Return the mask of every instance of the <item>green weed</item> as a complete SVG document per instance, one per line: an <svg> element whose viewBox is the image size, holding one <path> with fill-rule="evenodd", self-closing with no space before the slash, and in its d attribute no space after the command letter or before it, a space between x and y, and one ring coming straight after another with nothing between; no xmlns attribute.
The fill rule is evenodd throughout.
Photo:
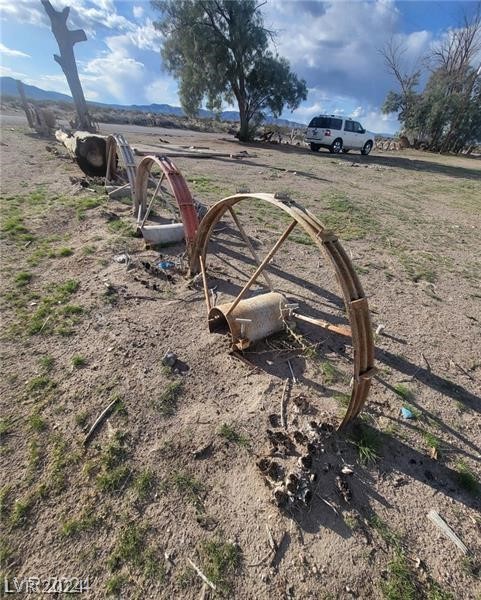
<svg viewBox="0 0 481 600"><path fill-rule="evenodd" d="M102 492L111 493L120 492L128 482L131 474L130 469L126 466L118 466L102 473L97 476L97 486Z"/></svg>
<svg viewBox="0 0 481 600"><path fill-rule="evenodd" d="M380 441L379 436L375 430L362 424L358 424L354 431L353 442L357 448L359 459L362 464L366 464L377 461L380 457L379 453L380 449Z"/></svg>
<svg viewBox="0 0 481 600"><path fill-rule="evenodd" d="M460 486L465 490L474 495L479 495L480 491L480 485L476 477L467 464L463 461L459 461L456 466L457 474L457 480Z"/></svg>
<svg viewBox="0 0 481 600"><path fill-rule="evenodd" d="M87 365L87 359L84 357L80 355L74 355L71 360L72 366L75 368L81 368Z"/></svg>
<svg viewBox="0 0 481 600"><path fill-rule="evenodd" d="M10 504L9 500L11 495L12 489L10 485L4 485L0 490L0 520L4 521L9 511Z"/></svg>
<svg viewBox="0 0 481 600"><path fill-rule="evenodd" d="M33 413L29 416L28 421L28 423L31 430L37 432L41 432L46 430L47 426L46 421L37 413Z"/></svg>
<svg viewBox="0 0 481 600"><path fill-rule="evenodd" d="M30 283L33 277L32 273L24 271L20 271L16 276L14 280L15 284L19 287L23 287Z"/></svg>
<svg viewBox="0 0 481 600"><path fill-rule="evenodd" d="M127 484L131 476L131 470L128 466L124 464L127 458L126 435L117 431L113 438L103 451L100 460L102 471L97 477L97 485L101 491L111 493L117 492L123 489Z"/></svg>
<svg viewBox="0 0 481 600"><path fill-rule="evenodd" d="M61 525L61 533L63 537L72 537L84 532L93 530L98 528L102 521L102 519L94 514L92 509L90 508L84 510L78 518L73 518L63 521Z"/></svg>
<svg viewBox="0 0 481 600"><path fill-rule="evenodd" d="M108 595L117 596L121 594L123 588L129 581L128 577L124 574L115 574L107 580L106 585L106 591Z"/></svg>
<svg viewBox="0 0 481 600"><path fill-rule="evenodd" d="M41 394L45 394L55 389L58 384L46 375L40 375L31 379L26 385L26 389L27 393L36 395Z"/></svg>
<svg viewBox="0 0 481 600"><path fill-rule="evenodd" d="M232 578L241 563L242 555L241 551L238 545L227 542L217 539L202 542L200 549L200 554L202 562L202 570L208 578L213 583L222 591L227 593L231 590L232 584Z"/></svg>
<svg viewBox="0 0 481 600"><path fill-rule="evenodd" d="M415 578L405 556L399 551L388 564L388 576L386 581L382 582L381 587L385 600L417 600L420 596L417 587Z"/></svg>
<svg viewBox="0 0 481 600"><path fill-rule="evenodd" d="M423 434L423 438L428 448L433 448L436 452L440 453L442 445L440 439L438 438L433 434L429 432L424 432Z"/></svg>
<svg viewBox="0 0 481 600"><path fill-rule="evenodd" d="M323 384L328 385L333 385L339 381L341 375L339 371L333 364L328 361L322 361L320 364L320 368L323 380Z"/></svg>
<svg viewBox="0 0 481 600"><path fill-rule="evenodd" d="M6 435L10 433L12 429L12 421L10 417L5 417L7 418L0 418L0 436Z"/></svg>
<svg viewBox="0 0 481 600"><path fill-rule="evenodd" d="M249 446L249 442L248 438L237 432L234 427L228 424L224 423L219 430L219 435L228 441L239 445L245 447Z"/></svg>
<svg viewBox="0 0 481 600"><path fill-rule="evenodd" d="M35 501L35 495L29 495L22 499L17 499L13 504L9 520L10 525L15 528L21 526L25 524L30 513L34 505Z"/></svg>
<svg viewBox="0 0 481 600"><path fill-rule="evenodd" d="M140 500L145 500L152 494L155 489L156 483L156 477L154 473L149 469L145 469L138 474L135 478L133 483L133 487L137 495Z"/></svg>
<svg viewBox="0 0 481 600"><path fill-rule="evenodd" d="M89 415L88 411L81 411L75 415L75 422L80 428L84 429L86 426L88 421Z"/></svg>
<svg viewBox="0 0 481 600"><path fill-rule="evenodd" d="M40 358L39 357L38 363L42 370L46 372L50 372L53 368L55 362L53 357L46 355Z"/></svg>
<svg viewBox="0 0 481 600"><path fill-rule="evenodd" d="M405 385L401 383L400 383L393 386L394 392L404 400L409 400L413 398L413 394L411 390Z"/></svg>
<svg viewBox="0 0 481 600"><path fill-rule="evenodd" d="M156 408L162 416L167 417L175 414L177 407L177 401L182 392L183 386L183 380L177 380L169 383L160 395L155 404Z"/></svg>
<svg viewBox="0 0 481 600"><path fill-rule="evenodd" d="M110 569L113 571L119 570L123 564L129 564L142 571L145 577L162 581L165 574L165 568L156 550L152 547L148 546L145 539L147 531L145 527L129 522L119 536L116 546L108 561Z"/></svg>

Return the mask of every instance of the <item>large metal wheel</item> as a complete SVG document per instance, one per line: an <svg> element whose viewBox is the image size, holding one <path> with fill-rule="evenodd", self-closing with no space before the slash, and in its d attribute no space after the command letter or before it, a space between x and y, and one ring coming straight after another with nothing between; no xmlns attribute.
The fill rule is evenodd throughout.
<svg viewBox="0 0 481 600"><path fill-rule="evenodd" d="M289 321L307 326L328 335L343 336L352 345L352 375L348 405L339 427L343 427L360 412L367 398L374 373L374 346L367 299L353 266L336 235L327 229L313 214L291 199L263 193L246 193L227 197L213 205L202 220L196 237L191 259L191 274L202 273L210 329L219 331L217 323L229 324L232 344L241 349L246 346L244 337L254 339L256 332L267 333L272 329L272 322L280 318L288 325ZM320 286L305 285L309 291L309 302L303 300L308 294L302 290L302 280L295 276L290 279L284 277L282 266L272 264L275 256L287 267L292 257L286 246L292 236L308 236L298 243L311 245L302 246L317 255ZM250 207L259 214L267 214L266 228L272 229L276 213L285 230L261 259L239 218L244 209L236 206ZM256 269L246 282L233 291L233 267L233 261L225 260L221 255L222 250L233 256L240 256L238 247L243 243L253 258L249 261ZM319 318L319 306L323 309L322 315L326 315L325 308L334 297L331 292L323 295L321 288L329 274L341 290L337 312L342 311L347 323ZM222 269L228 269L229 283L221 293L230 296L229 301L217 306L213 305L212 291L208 286L209 274L216 278ZM270 291L252 296L252 290L262 275L263 286ZM220 236L235 229L239 232L235 244ZM223 216L229 217L235 227L231 229L223 219L221 226L217 227ZM285 289L294 281L296 285L294 293ZM311 315L301 312L309 303ZM328 260L319 261L319 250Z"/></svg>
<svg viewBox="0 0 481 600"><path fill-rule="evenodd" d="M151 155L143 158L137 167L135 196L133 212L137 218L139 226L144 224L152 210L156 201L155 210L162 218L183 224L185 239L189 255L199 224L199 220L191 193L182 175L173 162L168 157L159 157ZM170 189L163 185L165 179Z"/></svg>
<svg viewBox="0 0 481 600"><path fill-rule="evenodd" d="M124 136L119 134L108 135L106 147L107 160L105 180L105 185L114 184L123 187L130 186L130 192L133 199L135 191L136 171L135 159L131 148Z"/></svg>

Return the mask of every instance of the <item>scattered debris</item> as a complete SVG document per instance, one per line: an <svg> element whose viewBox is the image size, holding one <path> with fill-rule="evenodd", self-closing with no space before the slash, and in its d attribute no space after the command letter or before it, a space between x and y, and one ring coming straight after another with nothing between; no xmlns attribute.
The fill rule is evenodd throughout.
<svg viewBox="0 0 481 600"><path fill-rule="evenodd" d="M447 537L466 555L470 553L468 549L465 545L452 529L447 524L442 518L437 511L430 510L427 516L442 532Z"/></svg>
<svg viewBox="0 0 481 600"><path fill-rule="evenodd" d="M126 253L122 253L113 257L113 260L118 263L122 264L126 264L129 265L131 261L131 260L130 256Z"/></svg>
<svg viewBox="0 0 481 600"><path fill-rule="evenodd" d="M409 409L405 407L402 407L400 412L403 418L404 419L415 419L415 416L413 412Z"/></svg>
<svg viewBox="0 0 481 600"><path fill-rule="evenodd" d="M281 399L280 415L281 421L281 426L286 430L288 429L286 412L286 408L288 397L287 390L289 382L289 381L290 380L286 379Z"/></svg>
<svg viewBox="0 0 481 600"><path fill-rule="evenodd" d="M156 266L161 269L171 269L175 267L175 263L171 261L165 260L161 260L163 261L158 262Z"/></svg>
<svg viewBox="0 0 481 600"><path fill-rule="evenodd" d="M164 269L160 268L154 264L148 261L141 261L142 267L150 274L158 277L169 282L173 282L174 280L173 276Z"/></svg>
<svg viewBox="0 0 481 600"><path fill-rule="evenodd" d="M381 335L383 332L385 328L385 325L381 324L379 324L376 329L375 332L376 335Z"/></svg>
<svg viewBox="0 0 481 600"><path fill-rule="evenodd" d="M346 503L350 502L352 498L352 493L346 480L342 475L336 477L335 482L339 493Z"/></svg>
<svg viewBox="0 0 481 600"><path fill-rule="evenodd" d="M116 396L112 402L105 408L96 420L86 435L83 441L83 445L87 446L95 434L97 430L104 421L110 414L115 406L120 400L120 396Z"/></svg>
<svg viewBox="0 0 481 600"><path fill-rule="evenodd" d="M192 567L193 567L197 574L204 582L206 584L210 587L215 591L216 591L216 587L214 583L212 583L198 567L193 562L190 558L187 558L187 560Z"/></svg>

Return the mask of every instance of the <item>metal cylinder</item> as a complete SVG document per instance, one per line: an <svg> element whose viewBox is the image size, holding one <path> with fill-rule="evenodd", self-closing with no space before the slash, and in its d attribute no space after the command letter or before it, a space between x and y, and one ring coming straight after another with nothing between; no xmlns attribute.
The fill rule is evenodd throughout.
<svg viewBox="0 0 481 600"><path fill-rule="evenodd" d="M234 346L241 350L247 348L251 343L265 338L283 329L284 323L283 315L285 310L286 300L282 294L275 292L269 292L245 300L241 300L232 312L227 314L232 303L221 304L211 309L208 316L209 328L210 332L226 334L230 332Z"/></svg>
<svg viewBox="0 0 481 600"><path fill-rule="evenodd" d="M146 242L151 245L176 243L184 240L184 227L182 223L174 223L170 224L143 226L141 230L142 235Z"/></svg>

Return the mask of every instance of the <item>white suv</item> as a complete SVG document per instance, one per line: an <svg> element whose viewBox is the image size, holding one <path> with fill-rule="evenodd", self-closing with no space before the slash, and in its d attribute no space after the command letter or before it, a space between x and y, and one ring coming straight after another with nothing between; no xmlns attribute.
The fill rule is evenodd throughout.
<svg viewBox="0 0 481 600"><path fill-rule="evenodd" d="M313 118L309 124L306 133L305 141L310 144L311 151L318 151L321 147L326 148L332 153L347 152L352 149L359 149L363 155L368 155L374 146L375 138L374 134L363 128L360 123L348 118L332 115L320 115Z"/></svg>

